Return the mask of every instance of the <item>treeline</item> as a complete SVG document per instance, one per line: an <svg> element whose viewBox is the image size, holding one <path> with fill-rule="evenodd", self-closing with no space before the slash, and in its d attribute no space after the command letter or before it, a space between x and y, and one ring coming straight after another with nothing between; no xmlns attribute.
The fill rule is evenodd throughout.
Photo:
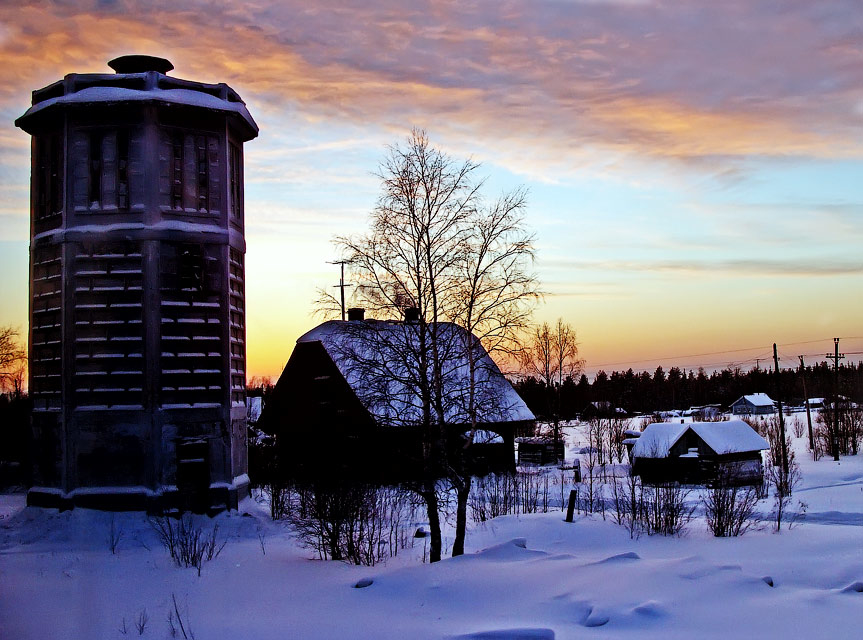
<svg viewBox="0 0 863 640"><path fill-rule="evenodd" d="M802 405L805 396L829 398L834 392L834 368L825 361L802 369L780 369L778 384L775 373L771 370L759 368L743 371L739 369L726 369L708 374L704 369L690 370L673 367L666 372L661 366L653 372L616 371L609 374L599 370L592 382L583 374L576 380L568 377L560 387L551 388L534 378L526 378L515 383L515 387L532 411L540 418L547 418L557 413L562 419L574 419L592 402L608 402L631 413L679 409L708 404L720 404L725 409L742 395L762 392L767 394L774 400L782 399L783 404ZM858 403L863 401L863 362L839 365L839 393Z"/></svg>

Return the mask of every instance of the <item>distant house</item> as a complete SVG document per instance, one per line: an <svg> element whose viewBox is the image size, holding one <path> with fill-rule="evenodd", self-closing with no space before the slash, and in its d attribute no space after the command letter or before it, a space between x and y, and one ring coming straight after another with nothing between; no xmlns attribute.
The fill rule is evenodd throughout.
<svg viewBox="0 0 863 640"><path fill-rule="evenodd" d="M640 476L645 483L679 482L686 484L708 484L721 475L735 484L760 484L763 478L762 451L769 448L768 442L746 423L737 419L726 422L656 423L648 425L636 439L631 432L626 442L629 446L633 474Z"/></svg>
<svg viewBox="0 0 863 640"><path fill-rule="evenodd" d="M720 405L716 404L710 404L708 405L694 406L683 412L682 416L691 417L695 420L715 420L719 418L722 413Z"/></svg>
<svg viewBox="0 0 863 640"><path fill-rule="evenodd" d="M262 412L259 428L276 436L286 474L296 477L312 477L345 472L374 481L397 481L413 477L422 469L423 455L424 405L416 381L432 374L417 367L417 354L429 346L421 341L419 323L365 320L355 314L352 320L325 322L299 338L291 356ZM454 324L442 323L435 328L442 349L441 364L446 441L458 455L467 450L468 464L475 473L515 469L514 438L533 432L535 417L475 338ZM466 344L472 344L476 369L475 383L470 385ZM470 393L473 386L477 422L475 431L471 429ZM465 449L465 443L473 436L473 443Z"/></svg>
<svg viewBox="0 0 863 640"><path fill-rule="evenodd" d="M581 413L581 419L586 420L594 418L622 418L627 416L626 410L614 406L610 401L595 401L589 403Z"/></svg>
<svg viewBox="0 0 863 640"><path fill-rule="evenodd" d="M261 416L263 404L263 398L260 396L246 397L247 419L248 424L252 426L256 425Z"/></svg>
<svg viewBox="0 0 863 640"><path fill-rule="evenodd" d="M730 405L733 415L758 415L771 414L775 412L775 403L766 393L756 393L743 396Z"/></svg>

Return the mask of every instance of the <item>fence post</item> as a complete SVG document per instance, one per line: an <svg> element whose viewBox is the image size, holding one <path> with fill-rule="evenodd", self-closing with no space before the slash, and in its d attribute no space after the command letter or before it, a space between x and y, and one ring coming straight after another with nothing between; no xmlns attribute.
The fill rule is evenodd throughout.
<svg viewBox="0 0 863 640"><path fill-rule="evenodd" d="M570 523L574 521L573 520L577 492L573 488L570 492L568 502L567 513L565 521Z"/></svg>

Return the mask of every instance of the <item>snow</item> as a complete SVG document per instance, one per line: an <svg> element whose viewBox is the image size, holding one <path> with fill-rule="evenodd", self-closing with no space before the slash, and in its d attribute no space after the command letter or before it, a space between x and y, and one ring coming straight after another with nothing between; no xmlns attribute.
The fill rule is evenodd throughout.
<svg viewBox="0 0 863 640"><path fill-rule="evenodd" d="M766 524L739 538L713 538L700 511L682 538L654 536L631 539L625 529L599 516L576 516L574 523L564 523L562 511L496 518L481 524L469 524L465 556L430 565L422 563L424 537L388 563L366 568L312 559L312 553L299 546L290 526L269 520L265 505L246 499L238 510L200 521L207 532L218 524L218 538L230 540L219 557L203 565L202 573L173 566L142 513L105 513L81 508L66 512L25 507L23 494L0 495L0 637L21 640L48 638L121 639L138 636L133 621L145 608L150 619L141 638L170 638L166 616L173 610L172 595L196 637L211 640L305 638L441 639L590 638L686 640L693 638L859 638L863 617L863 455L813 461L802 437L793 441L803 480L792 498L809 504L805 522L775 535ZM584 428L570 425L565 430L570 452L584 443ZM121 536L115 556L107 543L112 523ZM759 503L759 511L769 511L770 499ZM119 630L125 618L128 636Z"/></svg>
<svg viewBox="0 0 863 640"><path fill-rule="evenodd" d="M689 425L705 442L710 448L718 454L737 453L764 450L769 448L768 442L746 423L740 420L732 420L720 422L694 422Z"/></svg>
<svg viewBox="0 0 863 640"><path fill-rule="evenodd" d="M190 89L157 89L141 90L118 87L105 86L101 87L88 87L75 92L42 101L31 107L21 118L29 117L55 104L123 103L145 101L188 105L218 111L234 113L245 119L249 124L257 129L245 104L241 102L230 102L204 92Z"/></svg>
<svg viewBox="0 0 863 640"><path fill-rule="evenodd" d="M756 393L742 396L742 398L747 400L751 404L756 407L761 406L766 406L773 407L775 403L767 394L763 393Z"/></svg>
<svg viewBox="0 0 863 640"><path fill-rule="evenodd" d="M634 457L651 458L663 458L668 456L670 450L688 429L692 429L714 451L718 454L739 453L764 450L769 448L768 442L746 423L740 420L717 422L663 423L649 424L635 441L632 452Z"/></svg>
<svg viewBox="0 0 863 640"><path fill-rule="evenodd" d="M647 426L635 443L632 452L633 457L650 458L660 458L667 457L672 446L690 426L686 424L674 423L655 423Z"/></svg>
<svg viewBox="0 0 863 640"><path fill-rule="evenodd" d="M414 385L400 382L418 374L403 364L404 354L416 348L416 336L412 326L403 323L368 320L362 322L333 320L321 324L299 338L296 343L320 342L345 379L369 412L383 424L399 425L420 423L422 416L422 406ZM485 351L481 350L476 363L478 421L485 423L535 420L534 415ZM470 423L465 402L469 385L469 366L467 355L449 355L443 373L445 389L450 401L445 409L447 421L451 423ZM462 328L450 323L440 323L441 341L449 345L461 345L467 334ZM388 372L378 380L372 372L384 369ZM380 380L389 386L381 395ZM369 353L373 345L380 350L376 353Z"/></svg>

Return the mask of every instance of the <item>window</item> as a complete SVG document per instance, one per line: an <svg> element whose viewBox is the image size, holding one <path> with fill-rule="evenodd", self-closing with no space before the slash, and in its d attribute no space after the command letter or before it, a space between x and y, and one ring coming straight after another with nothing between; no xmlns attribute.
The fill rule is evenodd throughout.
<svg viewBox="0 0 863 640"><path fill-rule="evenodd" d="M51 134L37 139L37 198L35 210L37 220L42 220L58 214L63 210L63 178L62 174L63 162L63 143L60 134Z"/></svg>
<svg viewBox="0 0 863 640"><path fill-rule="evenodd" d="M74 147L72 156L74 160L73 173L75 207L79 210L85 209L93 211L112 210L128 210L130 206L130 187L131 137L129 128L98 128L75 133Z"/></svg>
<svg viewBox="0 0 863 640"><path fill-rule="evenodd" d="M217 136L192 133L174 129L163 129L161 136L160 166L161 204L163 208L190 213L218 213L220 208L219 163L219 142Z"/></svg>
<svg viewBox="0 0 863 640"><path fill-rule="evenodd" d="M230 204L231 218L238 221L242 220L242 160L240 148L232 142L229 146L230 150Z"/></svg>

